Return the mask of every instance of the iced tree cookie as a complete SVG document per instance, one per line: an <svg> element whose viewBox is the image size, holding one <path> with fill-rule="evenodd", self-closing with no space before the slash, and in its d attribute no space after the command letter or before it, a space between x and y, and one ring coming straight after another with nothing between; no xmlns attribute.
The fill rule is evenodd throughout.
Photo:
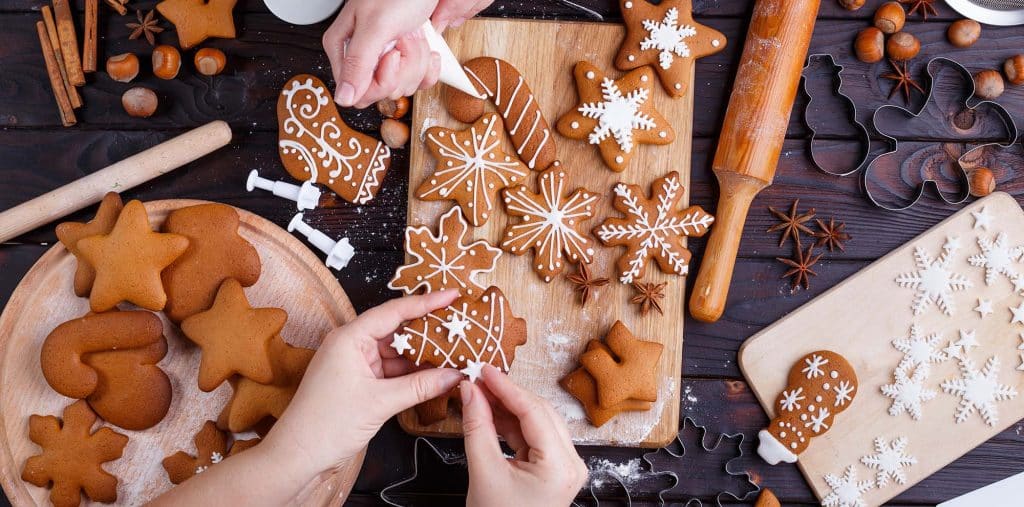
<svg viewBox="0 0 1024 507"><path fill-rule="evenodd" d="M79 240L91 236L107 234L112 230L123 207L122 201L118 193L110 192L105 195L101 202L94 218L87 223L67 222L59 224L56 228L56 235L60 241L70 253L76 257L77 265L74 280L74 293L80 297L88 297L95 278L95 270L81 255L77 245Z"/></svg>

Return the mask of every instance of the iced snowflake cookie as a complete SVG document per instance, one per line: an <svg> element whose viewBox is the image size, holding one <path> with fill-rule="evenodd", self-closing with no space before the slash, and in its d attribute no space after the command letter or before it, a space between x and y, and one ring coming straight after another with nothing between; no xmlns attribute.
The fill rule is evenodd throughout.
<svg viewBox="0 0 1024 507"><path fill-rule="evenodd" d="M290 79L285 85L278 99L277 111L279 126L279 155L286 170L296 179L326 185L344 200L357 204L365 204L375 196L390 162L391 151L385 144L367 135L355 131L343 121L324 83L312 75L299 75Z"/></svg>
<svg viewBox="0 0 1024 507"><path fill-rule="evenodd" d="M702 237L715 219L698 206L678 209L684 193L678 172L673 171L653 182L651 198L647 199L639 186L620 183L614 187L615 198L613 207L626 215L622 218L609 218L592 232L605 246L624 246L628 249L617 261L620 282L629 284L644 277L648 260L653 258L663 272L684 276L688 274L690 253L683 243L688 236Z"/></svg>
<svg viewBox="0 0 1024 507"><path fill-rule="evenodd" d="M811 438L826 433L833 424L835 416L848 408L856 395L857 385L857 374L845 358L833 351L819 350L799 358L789 372L786 388L776 398L776 414L767 427L759 432L758 454L768 463L774 465L781 461L793 464L809 445Z"/></svg>
<svg viewBox="0 0 1024 507"><path fill-rule="evenodd" d="M557 131L570 139L585 140L598 147L605 164L614 171L620 172L626 169L637 145L642 144L666 145L672 142L676 134L665 118L655 110L651 95L653 86L653 73L648 66L630 72L618 80L611 79L590 62L582 61L576 65L574 72L579 101L579 105L558 119Z"/></svg>
<svg viewBox="0 0 1024 507"><path fill-rule="evenodd" d="M466 236L469 227L457 208L453 208L440 217L436 235L426 226L407 227L405 235L406 252L412 259L399 268L387 286L393 290L401 290L408 294L413 294L421 291L425 293L450 288L458 289L465 295L476 295L484 290L475 279L478 275L492 272L501 253L500 249L493 247L484 239L469 243Z"/></svg>
<svg viewBox="0 0 1024 507"><path fill-rule="evenodd" d="M514 255L522 255L534 249L533 269L545 282L549 282L564 269L567 258L569 262L590 263L593 259L592 240L579 230L583 222L592 218L595 204L600 196L581 187L566 197L566 175L556 161L551 168L538 175L539 193L532 193L524 185L503 190L503 197L508 216L522 218L516 223L510 222L504 231L501 247Z"/></svg>
<svg viewBox="0 0 1024 507"><path fill-rule="evenodd" d="M196 451L196 456L191 455L184 451L179 451L172 455L165 457L162 461L162 465L166 472L170 481L174 484L179 484L199 473L206 471L209 467L219 463L227 457L232 456L252 447L259 443L259 439L232 441L229 452L228 435L218 429L214 421L206 421L193 440Z"/></svg>
<svg viewBox="0 0 1024 507"><path fill-rule="evenodd" d="M504 124L519 157L528 168L536 170L547 169L557 158L557 151L551 135L550 128L530 87L518 70L508 62L490 57L477 57L465 63L463 68L480 94L487 97L504 120ZM446 97L447 107L453 117L465 123L475 123L484 113L484 101L448 86Z"/></svg>
<svg viewBox="0 0 1024 507"><path fill-rule="evenodd" d="M646 0L620 0L620 6L626 28L626 34L615 62L616 68L625 71L648 65L654 67L665 90L671 97L680 97L685 95L693 74L695 60L718 52L726 47L726 38L721 32L694 22L692 15L692 2L688 0L665 0L655 5Z"/></svg>
<svg viewBox="0 0 1024 507"><path fill-rule="evenodd" d="M426 363L439 367L459 369L473 381L480 376L483 365L490 364L504 372L508 372L514 360L516 348L527 342L527 328L525 320L514 316L508 300L498 288L492 286L479 296L463 296L455 300L450 306L437 310L411 322L394 335L391 345L397 352L418 365Z"/></svg>
<svg viewBox="0 0 1024 507"><path fill-rule="evenodd" d="M425 145L437 163L434 173L417 188L416 195L423 201L454 200L472 225L478 227L484 225L493 213L497 193L505 187L525 181L530 170L517 159L501 151L501 131L497 114L489 114L482 117L467 130L458 131L437 127L428 128L424 134Z"/></svg>

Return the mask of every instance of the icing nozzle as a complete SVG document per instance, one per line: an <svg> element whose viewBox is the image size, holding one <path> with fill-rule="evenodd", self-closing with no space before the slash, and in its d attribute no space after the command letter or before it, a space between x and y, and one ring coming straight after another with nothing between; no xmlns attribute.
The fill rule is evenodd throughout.
<svg viewBox="0 0 1024 507"><path fill-rule="evenodd" d="M333 269L340 270L346 267L354 255L354 249L350 244L347 237L337 241L333 240L325 234L307 224L303 220L303 213L297 213L288 224L287 229L290 233L296 231L304 235L311 244L327 255L325 264Z"/></svg>
<svg viewBox="0 0 1024 507"><path fill-rule="evenodd" d="M251 192L256 188L269 191L276 196L291 200L295 202L299 211L314 209L317 205L321 196L321 192L312 182L308 181L304 182L301 186L281 181L273 181L259 176L258 171L254 169L249 174L246 184L246 189Z"/></svg>

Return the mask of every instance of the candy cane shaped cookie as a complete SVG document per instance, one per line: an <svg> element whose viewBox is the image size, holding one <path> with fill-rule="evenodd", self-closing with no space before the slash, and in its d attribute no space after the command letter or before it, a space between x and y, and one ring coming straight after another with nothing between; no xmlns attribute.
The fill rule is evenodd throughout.
<svg viewBox="0 0 1024 507"><path fill-rule="evenodd" d="M479 92L491 100L501 117L520 158L530 169L543 170L550 166L557 158L556 148L552 138L551 131L529 86L518 70L508 62L490 57L479 57L464 63L464 69ZM454 118L465 123L473 123L484 114L484 101L448 86L446 96L447 108Z"/></svg>

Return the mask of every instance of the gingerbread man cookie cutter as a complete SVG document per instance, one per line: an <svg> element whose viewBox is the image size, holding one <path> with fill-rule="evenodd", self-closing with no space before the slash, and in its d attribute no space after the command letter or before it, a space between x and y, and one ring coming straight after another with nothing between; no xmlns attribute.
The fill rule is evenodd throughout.
<svg viewBox="0 0 1024 507"><path fill-rule="evenodd" d="M842 72L845 67L838 64L832 54L820 53L808 56L807 62L802 72L803 77L801 86L808 98L804 113L805 124L811 133L809 144L809 155L813 165L819 170L827 174L844 177L849 176L860 170L867 164L870 154L870 134L866 126L858 120L858 109L856 103L847 95L843 91L843 81ZM829 87L834 99L841 99L847 109L851 127L856 129L862 148L858 150L859 155L856 159L856 165L845 168L833 168L822 162L818 156L817 137L818 133L815 127L815 123L809 118L818 114L812 114L812 109L817 93L812 93L813 89L810 83L809 72L815 68L823 65L832 70L833 80Z"/></svg>

